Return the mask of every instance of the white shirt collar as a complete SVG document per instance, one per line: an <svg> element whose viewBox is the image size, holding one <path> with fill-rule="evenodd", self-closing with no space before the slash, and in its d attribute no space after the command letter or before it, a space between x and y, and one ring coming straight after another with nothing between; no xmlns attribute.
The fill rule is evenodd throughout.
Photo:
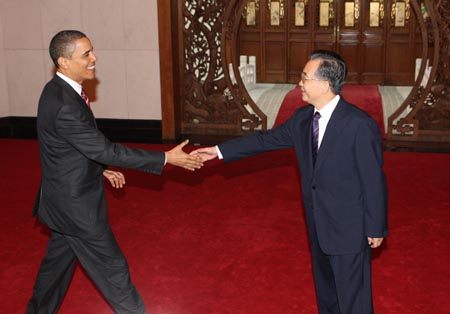
<svg viewBox="0 0 450 314"><path fill-rule="evenodd" d="M71 79L63 74L59 72L56 72L56 76L57 75L66 82L81 96L82 86L83 85L81 85L75 81Z"/></svg>
<svg viewBox="0 0 450 314"><path fill-rule="evenodd" d="M320 114L322 119L329 121L330 118L340 99L340 95L336 95L330 102L323 107L320 111L316 109L315 108L314 113L318 111Z"/></svg>

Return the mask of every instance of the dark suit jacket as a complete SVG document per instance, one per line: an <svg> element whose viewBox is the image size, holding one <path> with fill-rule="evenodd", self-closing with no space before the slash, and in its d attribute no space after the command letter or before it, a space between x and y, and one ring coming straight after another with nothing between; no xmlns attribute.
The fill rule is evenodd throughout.
<svg viewBox="0 0 450 314"><path fill-rule="evenodd" d="M117 166L136 169L157 174L161 174L165 159L164 152L153 152L130 148L110 142L97 128L93 114L81 97L71 86L56 75L44 88L39 103L37 121L37 127L42 173L41 185L34 210L34 214L38 213L41 221L51 229L66 234L75 235L85 237L95 236L104 232L109 227L102 172L106 165Z"/></svg>
<svg viewBox="0 0 450 314"><path fill-rule="evenodd" d="M385 177L382 169L383 156L380 131L375 121L366 113L355 106L347 103L341 98L329 121L318 153L315 168L312 159L312 124L314 108L310 105L299 109L285 123L274 129L249 135L219 144L219 148L226 162L263 152L286 148L295 148L302 177L302 194L308 227L309 237L313 236L314 224L320 246L325 254L335 255L356 253L367 247L367 237L387 237L387 191Z"/></svg>

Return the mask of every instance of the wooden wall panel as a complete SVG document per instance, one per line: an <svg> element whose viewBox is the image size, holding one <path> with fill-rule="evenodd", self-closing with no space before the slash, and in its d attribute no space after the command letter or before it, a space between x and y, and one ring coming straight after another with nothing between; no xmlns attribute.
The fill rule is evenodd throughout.
<svg viewBox="0 0 450 314"><path fill-rule="evenodd" d="M158 0L157 4L158 10L159 48L160 46L160 52L164 52L165 58L160 58L161 78L160 76L161 86L162 126L162 140L171 140L175 139L180 135L181 129L181 114L180 93L176 86L181 86L179 76L175 69L178 67L177 58L180 54L178 48L178 39L172 35L177 33L176 31L172 32L172 28L176 30L178 25L173 13L177 12L177 3L173 1L162 0Z"/></svg>
<svg viewBox="0 0 450 314"><path fill-rule="evenodd" d="M282 83L286 82L286 56L287 58L286 49L286 43L281 41L266 41L265 46L265 79L269 82Z"/></svg>
<svg viewBox="0 0 450 314"><path fill-rule="evenodd" d="M362 59L361 65L362 65L361 71L362 75L360 80L362 84L379 84L384 81L384 57L383 59L384 43L367 43L363 46L363 50L361 55Z"/></svg>
<svg viewBox="0 0 450 314"><path fill-rule="evenodd" d="M363 28L362 37L361 66L361 75L360 82L363 84L381 84L384 82L385 64L385 44L384 29L381 27L368 27L369 23L367 20Z"/></svg>
<svg viewBox="0 0 450 314"><path fill-rule="evenodd" d="M305 63L311 50L309 43L292 41L290 42L288 58L289 56L288 65L288 75L287 82L297 84L300 80L302 71Z"/></svg>
<svg viewBox="0 0 450 314"><path fill-rule="evenodd" d="M360 71L359 64L360 66L359 55L359 48L357 43L340 43L339 45L338 52L346 62L348 70L347 79L347 83L352 84L359 84L359 75Z"/></svg>
<svg viewBox="0 0 450 314"><path fill-rule="evenodd" d="M258 41L246 41L241 43L240 51L240 55L253 56L257 57L256 58L256 63L257 71L256 73L257 81L260 80L261 72L261 62L263 54L261 48L260 42ZM237 60L235 62L239 63L241 61Z"/></svg>
<svg viewBox="0 0 450 314"><path fill-rule="evenodd" d="M386 60L386 74L384 83L387 85L412 85L414 81L414 69L415 65L414 50L409 40L411 35L403 33L395 33L390 36L387 45L386 54L389 56Z"/></svg>
<svg viewBox="0 0 450 314"><path fill-rule="evenodd" d="M370 11L370 4L374 1L360 0L358 8L353 25L345 23L345 4L352 1L332 1L332 12L329 17L329 26L319 26L320 6L320 0L308 0L305 9L305 26L295 25L295 1L285 1L284 9L285 17L280 20L280 25L270 25L270 12L267 6L267 0L259 0L258 20L263 22L256 26L260 35L260 42L261 60L257 59L258 71L257 82L270 82L297 83L302 69L310 53L317 49L332 50L340 53L349 65L348 82L358 84L410 85L414 84L415 58L421 54L421 42L420 33L416 29L414 12L410 12L410 16L404 27L395 27L391 16L392 0L385 0L383 3L385 10L380 16L378 25L370 25L370 16L375 14ZM254 40L247 37L246 32L255 27L244 27L239 43L241 47L242 54L249 54L257 49L246 41Z"/></svg>

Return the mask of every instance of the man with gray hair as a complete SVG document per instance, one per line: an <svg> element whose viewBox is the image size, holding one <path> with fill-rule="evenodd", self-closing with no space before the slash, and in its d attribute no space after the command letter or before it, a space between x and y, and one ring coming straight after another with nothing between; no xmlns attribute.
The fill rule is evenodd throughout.
<svg viewBox="0 0 450 314"><path fill-rule="evenodd" d="M228 162L260 153L280 149L295 148L302 179L302 195L308 230L319 314L373 314L371 280L371 249L379 247L387 233L387 189L383 169L383 154L381 140L381 133L376 123L367 113L348 103L339 95L345 82L347 70L344 60L337 54L331 51L314 51L303 69L299 83L302 93L302 99L311 105L299 109L283 124L272 130L258 132L222 143L214 147L201 148L190 153L200 157L205 161L218 157Z"/></svg>

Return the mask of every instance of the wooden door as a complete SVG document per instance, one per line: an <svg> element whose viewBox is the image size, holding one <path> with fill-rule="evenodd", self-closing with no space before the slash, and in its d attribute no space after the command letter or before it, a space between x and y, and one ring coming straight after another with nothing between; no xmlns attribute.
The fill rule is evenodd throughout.
<svg viewBox="0 0 450 314"><path fill-rule="evenodd" d="M246 18L242 18L238 47L241 55L253 55L257 57L257 82L294 83L299 82L301 71L309 54L315 49L324 49L336 51L345 59L348 65L348 84L376 84L409 85L414 84L415 48L417 42L414 19L414 14L410 13L404 25L396 25L395 17L392 13L397 2L407 4L409 0L359 0L349 1L327 0L248 0L248 3L254 3L256 8L254 23L248 23Z"/></svg>
<svg viewBox="0 0 450 314"><path fill-rule="evenodd" d="M287 29L287 20L289 8L285 4L286 0L277 1L263 0L248 0L242 18L240 26L239 39L237 44L240 55L252 56L256 56L257 74L257 82L284 83L289 80L288 73L291 67L289 64L289 47ZM234 61L239 63L239 60Z"/></svg>
<svg viewBox="0 0 450 314"><path fill-rule="evenodd" d="M371 1L333 1L323 0L316 3L314 8L315 24L314 22L313 37L314 49L327 49L335 51L341 55L347 63L348 67L348 77L347 82L351 84L381 84L384 79L385 50L384 35L384 19L380 19L380 2Z"/></svg>
<svg viewBox="0 0 450 314"><path fill-rule="evenodd" d="M264 69L264 80L267 82L283 83L287 81L287 73L288 69L287 62L288 58L287 27L286 19L288 8L286 8L284 1L261 1L263 6L263 10L261 10L263 18L263 27L264 31L262 34L263 50L262 48Z"/></svg>

